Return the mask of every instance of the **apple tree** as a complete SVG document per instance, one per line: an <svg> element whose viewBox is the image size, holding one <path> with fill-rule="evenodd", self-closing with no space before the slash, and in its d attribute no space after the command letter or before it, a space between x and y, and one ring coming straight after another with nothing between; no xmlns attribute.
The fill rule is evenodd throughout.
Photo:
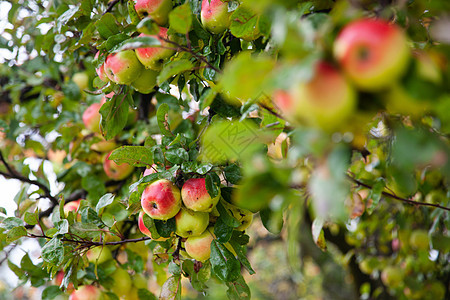
<svg viewBox="0 0 450 300"><path fill-rule="evenodd" d="M0 176L22 182L14 200L18 208L12 212L0 207L0 264L18 276L16 291L38 291L41 299L222 299L260 299L448 299L450 295L450 238L449 233L450 135L450 3L436 0L384 1L150 0L23 0L0 2ZM31 251L22 251L29 240L36 241ZM0 297L11 297L0 288Z"/></svg>

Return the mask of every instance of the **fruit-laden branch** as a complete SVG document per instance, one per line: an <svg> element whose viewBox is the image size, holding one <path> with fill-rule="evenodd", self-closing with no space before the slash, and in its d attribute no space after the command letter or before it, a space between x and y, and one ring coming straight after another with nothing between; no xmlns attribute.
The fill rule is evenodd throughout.
<svg viewBox="0 0 450 300"><path fill-rule="evenodd" d="M96 242L94 241L81 239L79 240L67 238L62 238L61 241L66 242L74 243L83 245L83 247L101 246L114 245L119 245L127 243L132 243L139 242L152 239L149 237L141 237L143 238L129 239L123 239L119 241L107 242ZM31 238L40 238L51 239L53 238L45 235L41 235L29 234L28 237Z"/></svg>
<svg viewBox="0 0 450 300"><path fill-rule="evenodd" d="M430 203L416 201L409 199L403 198L396 195L395 194L384 191L383 190L382 195L399 201L400 201L413 205L428 206L438 208L445 210L450 211L450 208L442 206L438 204L434 204ZM366 188L370 189L374 188L372 186L364 183L348 174L347 173L347 177L352 181L358 185Z"/></svg>
<svg viewBox="0 0 450 300"><path fill-rule="evenodd" d="M49 199L52 203L52 204L57 205L58 201L56 197L52 196L51 193L50 189L44 184L36 180L32 180L14 170L6 161L4 157L2 152L0 150L0 160L5 166L8 172L4 172L0 171L0 175L1 175L9 179L17 179L23 182L29 183L38 186L44 193L44 197Z"/></svg>

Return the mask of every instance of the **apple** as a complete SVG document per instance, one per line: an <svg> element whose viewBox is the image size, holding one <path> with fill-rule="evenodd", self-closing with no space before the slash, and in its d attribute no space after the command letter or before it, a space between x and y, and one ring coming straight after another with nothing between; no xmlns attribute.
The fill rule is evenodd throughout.
<svg viewBox="0 0 450 300"><path fill-rule="evenodd" d="M96 134L95 137L101 140L97 142L92 144L90 147L90 149L95 151L104 153L105 152L109 152L117 148L117 144L113 139L109 140L106 140L103 136L99 135Z"/></svg>
<svg viewBox="0 0 450 300"><path fill-rule="evenodd" d="M310 81L295 85L288 91L277 90L274 95L274 102L286 117L293 122L303 122L310 126L319 127L326 131L334 131L344 124L355 111L357 103L357 99L356 94L353 88L346 79L337 69L327 62L322 61L317 64L315 68L315 73Z"/></svg>
<svg viewBox="0 0 450 300"><path fill-rule="evenodd" d="M156 71L149 69L144 69L141 73L140 77L131 83L131 85L134 89L140 93L145 94L147 94L155 90L155 87L157 83L157 77L159 73Z"/></svg>
<svg viewBox="0 0 450 300"><path fill-rule="evenodd" d="M183 208L182 207L175 217L176 225L176 234L184 238L187 238L191 236L199 236L205 231L208 226L209 222L209 214L205 212L198 212Z"/></svg>
<svg viewBox="0 0 450 300"><path fill-rule="evenodd" d="M204 231L201 235L188 237L185 243L185 249L188 255L198 261L203 262L210 258L211 250L211 243L214 239L214 230L212 226Z"/></svg>
<svg viewBox="0 0 450 300"><path fill-rule="evenodd" d="M100 300L102 295L100 289L92 285L83 285L78 288L78 290L73 291L69 297L69 300Z"/></svg>
<svg viewBox="0 0 450 300"><path fill-rule="evenodd" d="M138 59L146 68L158 71L161 70L163 64L165 60L172 56L176 52L172 49L168 49L167 47L174 47L161 38L168 39L167 28L161 27L158 35L147 35L143 33L139 35L140 37L144 36L157 38L161 42L161 46L150 47L144 48L139 48L135 50Z"/></svg>
<svg viewBox="0 0 450 300"><path fill-rule="evenodd" d="M88 250L86 253L86 256L89 262L96 264L101 264L107 261L112 259L112 254L109 248L105 246L104 247L98 246Z"/></svg>
<svg viewBox="0 0 450 300"><path fill-rule="evenodd" d="M411 233L409 241L411 247L416 250L427 250L429 247L429 239L427 231L423 230L415 230Z"/></svg>
<svg viewBox="0 0 450 300"><path fill-rule="evenodd" d="M212 33L217 34L223 33L230 25L230 14L228 11L228 0L202 0L201 16L201 20L203 25L206 29Z"/></svg>
<svg viewBox="0 0 450 300"><path fill-rule="evenodd" d="M76 72L78 73L74 73L72 77L72 81L78 86L81 91L82 91L88 88L89 84L89 76L84 72Z"/></svg>
<svg viewBox="0 0 450 300"><path fill-rule="evenodd" d="M396 288L394 287L399 287L403 280L404 274L403 275L403 271L400 267L392 266L387 266L381 273L381 279L382 281L386 286Z"/></svg>
<svg viewBox="0 0 450 300"><path fill-rule="evenodd" d="M340 64L347 75L360 89L370 91L375 91L383 89L396 82L404 73L407 69L410 57L410 51L407 39L401 28L384 20L378 19L368 19L366 18L353 21L343 28L336 39L333 48L335 58Z"/></svg>
<svg viewBox="0 0 450 300"><path fill-rule="evenodd" d="M136 0L135 9L138 14L141 18L149 16L153 20L159 25L163 26L167 23L169 14L173 7L172 0Z"/></svg>
<svg viewBox="0 0 450 300"><path fill-rule="evenodd" d="M123 163L119 165L117 164L113 161L108 159L111 153L111 151L105 158L105 159L103 163L103 168L106 175L110 178L114 180L119 181L124 179L130 175L133 171L134 167L126 163Z"/></svg>
<svg viewBox="0 0 450 300"><path fill-rule="evenodd" d="M144 211L149 216L154 219L161 220L167 220L175 216L179 211L181 207L181 203L180 192L178 188L170 181L166 179L160 179L148 185L143 192L141 198L141 204Z"/></svg>
<svg viewBox="0 0 450 300"><path fill-rule="evenodd" d="M100 133L100 128L101 116L100 112L99 112L102 105L101 103L93 103L84 111L82 116L82 120L86 128L93 132L98 133Z"/></svg>
<svg viewBox="0 0 450 300"><path fill-rule="evenodd" d="M108 55L106 59L104 69L109 79L114 82L120 84L124 84L128 85L137 79L138 79L143 69L142 65L139 61L136 56L135 51L131 50L126 50L120 52Z"/></svg>
<svg viewBox="0 0 450 300"><path fill-rule="evenodd" d="M169 238L161 237L160 237L156 239L153 238L150 230L146 227L143 219L145 211L141 211L139 214L138 221L138 226L141 233L149 237L155 241L164 241L168 239Z"/></svg>
<svg viewBox="0 0 450 300"><path fill-rule="evenodd" d="M78 209L81 201L81 199L77 199L79 200L69 202L65 204L63 208L65 216L67 217L70 211L73 211L75 214Z"/></svg>
<svg viewBox="0 0 450 300"><path fill-rule="evenodd" d="M243 231L248 228L251 224L253 220L253 213L250 211L246 209L240 208L236 206L225 201L222 201L222 202L224 206L231 214L231 215L241 223L242 224L235 228L235 230L242 231Z"/></svg>
<svg viewBox="0 0 450 300"><path fill-rule="evenodd" d="M111 291L112 291L117 295L120 297L125 297L129 292L132 286L132 280L128 272L120 267L119 267L110 275L114 282L113 286L111 287Z"/></svg>
<svg viewBox="0 0 450 300"><path fill-rule="evenodd" d="M191 178L186 181L182 187L181 194L182 200L185 206L191 210L196 211L211 212L218 202L220 198L220 192L215 198L211 198L206 188L205 178Z"/></svg>
<svg viewBox="0 0 450 300"><path fill-rule="evenodd" d="M104 82L108 82L110 81L106 73L105 68L105 63L104 63L99 66L99 67L95 69L97 74L102 81ZM95 59L98 59L99 55L100 52L97 52L95 56Z"/></svg>
<svg viewBox="0 0 450 300"><path fill-rule="evenodd" d="M60 287L63 281L65 274L63 270L59 271L58 271L56 275L53 279L53 284L59 287ZM74 291L74 287L73 283L69 283L66 290L69 294L73 292Z"/></svg>
<svg viewBox="0 0 450 300"><path fill-rule="evenodd" d="M156 166L154 163L150 168L146 168L143 174L143 176L146 176L152 174L157 173L156 168L155 170Z"/></svg>

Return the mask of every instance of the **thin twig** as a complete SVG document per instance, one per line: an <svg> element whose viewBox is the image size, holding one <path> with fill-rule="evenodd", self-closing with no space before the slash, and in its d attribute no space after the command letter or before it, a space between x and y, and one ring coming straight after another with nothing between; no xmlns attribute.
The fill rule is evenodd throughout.
<svg viewBox="0 0 450 300"><path fill-rule="evenodd" d="M121 1L119 0L114 0L109 2L107 7L104 13L102 14L104 15L109 12L111 12L113 7L119 2Z"/></svg>
<svg viewBox="0 0 450 300"><path fill-rule="evenodd" d="M119 241L107 242L97 242L89 240L83 240L85 239L78 240L66 238L62 238L61 241L74 243L82 245L85 247L97 246L112 245L119 245L127 243L132 243L139 242L152 239L149 237L141 237L143 238L129 239L124 239ZM51 239L51 237L45 235L41 235L29 234L28 237L33 238L40 238Z"/></svg>
<svg viewBox="0 0 450 300"><path fill-rule="evenodd" d="M285 118L283 116L276 112L274 110L262 103L258 103L259 106L267 111L271 114L283 120L285 120Z"/></svg>

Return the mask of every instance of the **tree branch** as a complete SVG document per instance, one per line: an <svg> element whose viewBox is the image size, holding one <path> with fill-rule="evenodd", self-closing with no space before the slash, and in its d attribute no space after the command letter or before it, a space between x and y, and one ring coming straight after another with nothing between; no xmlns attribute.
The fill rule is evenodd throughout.
<svg viewBox="0 0 450 300"><path fill-rule="evenodd" d="M123 239L119 241L107 242L97 242L89 240L83 240L85 239L78 240L67 238L62 238L61 241L66 242L74 243L82 245L85 247L115 245L119 245L127 243L139 242L152 239L149 237L141 237L143 238L129 239ZM29 234L28 237L31 238L40 238L51 239L51 237L45 235L41 235Z"/></svg>
<svg viewBox="0 0 450 300"><path fill-rule="evenodd" d="M119 0L113 0L109 2L107 7L104 13L102 14L104 15L109 12L111 12L113 7L119 2L121 1Z"/></svg>

